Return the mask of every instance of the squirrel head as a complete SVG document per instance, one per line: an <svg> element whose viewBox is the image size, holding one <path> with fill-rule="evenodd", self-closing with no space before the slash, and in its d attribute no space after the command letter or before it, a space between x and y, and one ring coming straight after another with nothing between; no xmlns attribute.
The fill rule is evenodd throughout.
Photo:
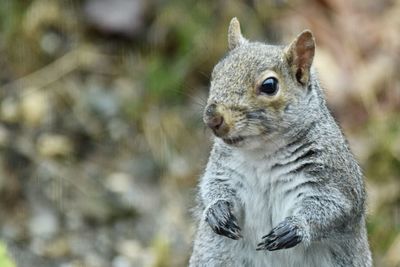
<svg viewBox="0 0 400 267"><path fill-rule="evenodd" d="M229 145L236 146L245 146L251 143L258 145L260 141L267 141L284 134L294 127L307 124L307 116L312 117L315 113L310 111L318 104L320 92L315 76L311 68L315 51L315 42L312 33L308 30L303 31L287 46L268 45L260 42L250 42L242 36L239 21L234 17L230 23L228 34L228 44L229 50L227 54L214 68L212 72L209 97L203 118L204 122L211 128L215 135Z"/></svg>

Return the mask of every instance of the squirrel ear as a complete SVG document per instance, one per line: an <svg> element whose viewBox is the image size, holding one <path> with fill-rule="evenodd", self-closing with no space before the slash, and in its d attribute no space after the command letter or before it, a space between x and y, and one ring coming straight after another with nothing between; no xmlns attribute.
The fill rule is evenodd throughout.
<svg viewBox="0 0 400 267"><path fill-rule="evenodd" d="M228 42L229 50L232 50L247 41L245 39L242 35L240 27L240 24L237 18L235 17L231 19L228 31Z"/></svg>
<svg viewBox="0 0 400 267"><path fill-rule="evenodd" d="M305 30L297 36L295 40L287 47L285 51L285 55L286 59L289 64L296 79L300 84L305 85L308 83L309 78L310 70L313 60L315 52L315 41L312 32L309 30Z"/></svg>

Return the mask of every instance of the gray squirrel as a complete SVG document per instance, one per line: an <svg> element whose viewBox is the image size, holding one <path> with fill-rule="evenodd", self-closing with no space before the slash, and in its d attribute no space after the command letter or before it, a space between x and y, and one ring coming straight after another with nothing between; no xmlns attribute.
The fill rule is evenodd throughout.
<svg viewBox="0 0 400 267"><path fill-rule="evenodd" d="M372 263L365 225L365 200L366 196L362 172L353 156L341 131L326 106L323 93L312 65L315 49L314 37L309 30L302 31L289 46L275 46L257 42L250 42L241 35L239 20L232 18L228 33L229 53L213 68L209 96L203 119L215 136L214 144L204 173L199 184L198 205L196 212L198 219L198 226L189 265L193 267L235 266L308 267L352 266L369 267Z"/></svg>

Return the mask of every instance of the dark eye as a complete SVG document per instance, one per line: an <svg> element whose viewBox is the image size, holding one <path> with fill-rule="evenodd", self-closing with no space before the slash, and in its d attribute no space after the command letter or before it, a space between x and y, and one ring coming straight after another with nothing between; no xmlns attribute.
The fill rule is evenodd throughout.
<svg viewBox="0 0 400 267"><path fill-rule="evenodd" d="M263 81L259 89L260 93L266 94L271 96L276 94L279 88L277 79L273 77L269 77Z"/></svg>

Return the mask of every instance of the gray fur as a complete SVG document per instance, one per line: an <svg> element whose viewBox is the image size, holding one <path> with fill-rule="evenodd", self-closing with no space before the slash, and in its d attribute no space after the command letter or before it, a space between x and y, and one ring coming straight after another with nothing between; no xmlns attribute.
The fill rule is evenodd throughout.
<svg viewBox="0 0 400 267"><path fill-rule="evenodd" d="M369 267L372 263L365 227L365 191L362 173L348 146L340 129L328 110L314 69L302 69L307 79L299 78L287 57L288 49L282 46L274 46L246 41L235 47L214 67L208 103L218 105L229 129L216 137L206 169L199 185L198 207L199 221L190 266L266 266L281 267L300 266L314 267L346 266ZM280 95L270 98L254 93L257 76L269 69L279 76Z"/></svg>

